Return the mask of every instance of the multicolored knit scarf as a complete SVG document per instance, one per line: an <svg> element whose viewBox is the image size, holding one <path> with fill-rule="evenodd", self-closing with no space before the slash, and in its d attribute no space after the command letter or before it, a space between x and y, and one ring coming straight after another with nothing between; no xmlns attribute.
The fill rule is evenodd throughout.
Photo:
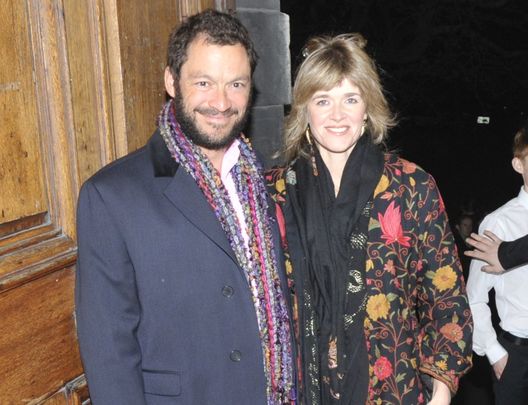
<svg viewBox="0 0 528 405"><path fill-rule="evenodd" d="M248 244L244 243L240 224L228 194L217 171L208 159L196 145L183 134L177 121L173 101L169 100L161 110L158 125L162 136L172 156L187 173L193 177L205 196L225 232L239 264L247 276L256 313L262 346L265 373L267 381L267 396L269 405L285 404L292 403L295 399L290 328L287 306L280 284L268 210L268 201L261 168L247 139L242 136L240 144L240 159L231 172L247 223Z"/></svg>

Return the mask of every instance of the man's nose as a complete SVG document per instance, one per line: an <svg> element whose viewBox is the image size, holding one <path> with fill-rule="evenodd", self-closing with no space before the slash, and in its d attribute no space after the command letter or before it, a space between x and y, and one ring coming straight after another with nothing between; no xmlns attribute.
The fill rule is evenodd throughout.
<svg viewBox="0 0 528 405"><path fill-rule="evenodd" d="M216 89L211 96L209 103L210 106L221 112L224 112L230 109L232 105L226 90L222 88L223 89Z"/></svg>

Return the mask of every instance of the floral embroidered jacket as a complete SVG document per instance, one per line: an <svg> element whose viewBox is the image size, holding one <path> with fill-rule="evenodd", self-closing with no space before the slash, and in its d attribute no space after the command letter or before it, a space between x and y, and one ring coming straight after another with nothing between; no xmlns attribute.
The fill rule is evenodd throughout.
<svg viewBox="0 0 528 405"><path fill-rule="evenodd" d="M369 397L366 404L421 404L427 401L432 390L433 378L444 381L453 393L457 390L459 378L471 368L471 341L473 325L460 264L443 202L433 178L416 165L392 154L385 154L384 170L374 193L368 232L367 255L365 273L367 300L364 330L369 358ZM285 224L293 219L283 217L289 192L295 192L296 174L290 167L274 169L268 172L266 179L278 208L277 214L282 236L286 236ZM294 280L295 262L288 253L286 267L289 273L291 290L295 291ZM289 247L284 239L286 252Z"/></svg>

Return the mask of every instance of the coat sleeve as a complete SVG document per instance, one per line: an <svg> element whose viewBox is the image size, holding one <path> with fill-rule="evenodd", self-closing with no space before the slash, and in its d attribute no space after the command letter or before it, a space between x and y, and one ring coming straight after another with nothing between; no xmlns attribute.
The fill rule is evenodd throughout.
<svg viewBox="0 0 528 405"><path fill-rule="evenodd" d="M499 246L498 254L500 262L504 269L508 269L522 265L528 263L528 235L525 236L513 241L507 242L502 242Z"/></svg>
<svg viewBox="0 0 528 405"><path fill-rule="evenodd" d="M141 367L141 355L136 335L140 312L133 267L128 254L125 242L107 204L93 183L89 180L83 187L80 194L77 214L78 256L76 279L76 311L77 329L81 355L88 383L92 403L96 405L114 404L145 405Z"/></svg>
<svg viewBox="0 0 528 405"><path fill-rule="evenodd" d="M420 230L419 254L421 261L421 276L418 282L417 307L420 326L420 370L424 376L423 380L429 385L432 381L429 377L435 378L447 384L452 393L456 392L459 378L471 368L471 344L473 324L463 278L462 270L455 247L454 239L450 229L443 202L434 180L431 176L427 175L424 188L420 189L418 207L418 218Z"/></svg>

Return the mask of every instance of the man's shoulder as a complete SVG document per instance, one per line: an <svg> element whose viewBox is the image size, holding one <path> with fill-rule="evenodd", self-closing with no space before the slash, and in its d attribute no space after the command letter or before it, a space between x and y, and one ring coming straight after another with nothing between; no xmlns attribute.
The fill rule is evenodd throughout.
<svg viewBox="0 0 528 405"><path fill-rule="evenodd" d="M141 147L141 148L111 162L103 167L86 181L95 184L100 184L126 181L127 178L132 178L136 176L141 175L148 169L148 164L149 159L146 146Z"/></svg>
<svg viewBox="0 0 528 405"><path fill-rule="evenodd" d="M490 230L495 233L501 225L505 222L511 220L515 221L516 213L521 207L518 200L518 197L515 197L485 216L480 225L479 230L480 234L484 230ZM499 235L504 238L505 235Z"/></svg>
<svg viewBox="0 0 528 405"><path fill-rule="evenodd" d="M507 216L514 210L518 209L520 205L518 197L516 197L511 199L504 204L500 206L492 212L488 214L485 218L489 217L492 218L498 218L502 217Z"/></svg>
<svg viewBox="0 0 528 405"><path fill-rule="evenodd" d="M172 159L159 132L156 130L144 146L121 157L106 165L89 178L87 181L95 184L114 183L120 183L135 179L143 179L147 177L173 175L174 168L167 168L175 163Z"/></svg>

